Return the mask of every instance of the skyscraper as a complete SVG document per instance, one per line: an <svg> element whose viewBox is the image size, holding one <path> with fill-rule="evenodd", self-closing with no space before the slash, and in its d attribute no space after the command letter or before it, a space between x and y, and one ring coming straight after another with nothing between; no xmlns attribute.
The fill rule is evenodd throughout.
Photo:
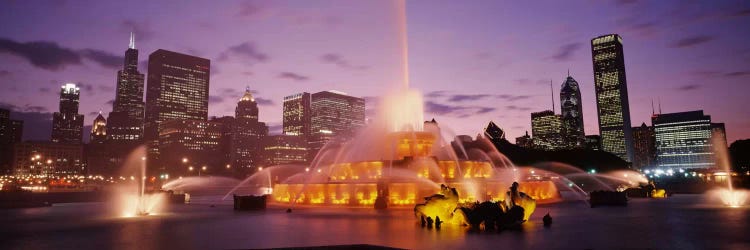
<svg viewBox="0 0 750 250"><path fill-rule="evenodd" d="M618 34L609 34L591 39L594 78L597 106L600 136L603 150L614 154L627 161L632 161L632 155L633 149L629 106L622 39Z"/></svg>
<svg viewBox="0 0 750 250"><path fill-rule="evenodd" d="M661 114L652 117L655 135L656 153L656 160L659 166L665 168L682 168L686 169L699 168L708 168L714 166L715 162L714 153L711 141L712 132L711 117L704 114L702 110L694 111L665 114Z"/></svg>
<svg viewBox="0 0 750 250"><path fill-rule="evenodd" d="M495 121L490 121L484 130L484 134L488 139L494 143L499 144L501 140L505 140L505 133L498 125L493 122Z"/></svg>
<svg viewBox="0 0 750 250"><path fill-rule="evenodd" d="M547 150L554 150L562 148L561 123L561 117L550 110L531 113L532 133L534 146L540 149Z"/></svg>
<svg viewBox="0 0 750 250"><path fill-rule="evenodd" d="M653 128L654 127L648 126L644 123L639 127L632 127L633 139L633 144L634 148L633 155L633 167L636 169L641 169L645 167L653 167L655 164L656 153L655 140L655 136Z"/></svg>
<svg viewBox="0 0 750 250"><path fill-rule="evenodd" d="M263 138L268 135L268 128L265 123L258 121L259 112L258 105L248 87L243 96L238 102L235 111L235 122L232 135L231 151L232 165L238 171L245 172L250 169L254 168L261 164L264 158Z"/></svg>
<svg viewBox="0 0 750 250"><path fill-rule="evenodd" d="M144 138L148 141L150 156L158 156L158 144L160 123L174 119L186 119L202 121L206 121L208 114L209 81L210 67L210 60L180 53L159 49L149 55L146 97Z"/></svg>
<svg viewBox="0 0 750 250"><path fill-rule="evenodd" d="M107 128L108 133L106 138L116 145L125 147L139 144L143 138L144 104L143 98L144 90L144 74L140 73L137 68L138 64L138 51L135 47L134 35L131 33L129 46L125 53L124 65L123 69L117 72L116 96L115 97L112 110L109 114Z"/></svg>
<svg viewBox="0 0 750 250"><path fill-rule="evenodd" d="M220 146L222 137L221 123L203 120L171 119L160 123L158 144L159 150L159 161L164 168L155 170L158 174L165 173L177 176L179 174L191 174L189 167L190 165L194 166L193 170L199 167L206 166L208 170L197 170L201 171L215 172L219 169L224 169L224 157L220 154L221 150Z"/></svg>
<svg viewBox="0 0 750 250"><path fill-rule="evenodd" d="M94 120L92 125L92 129L90 135L90 143L93 144L101 144L105 143L107 135L107 122L105 118L103 117L101 113L99 113L99 114Z"/></svg>
<svg viewBox="0 0 750 250"><path fill-rule="evenodd" d="M55 112L53 115L53 126L51 138L53 142L66 143L82 143L82 135L84 116L78 113L79 105L80 89L73 83L66 83L61 87L59 108L59 112Z"/></svg>
<svg viewBox="0 0 750 250"><path fill-rule="evenodd" d="M284 97L283 108L283 133L287 135L292 135L305 137L309 136L311 129L311 117L312 113L311 106L311 95L306 92L296 94Z"/></svg>
<svg viewBox="0 0 750 250"><path fill-rule="evenodd" d="M14 144L21 141L23 125L23 121L10 119L10 110L0 108L0 175L10 174L12 170L13 148Z"/></svg>
<svg viewBox="0 0 750 250"><path fill-rule="evenodd" d="M582 103L581 94L578 82L569 75L562 84L560 92L562 132L563 141L566 148L581 148L585 146L585 140L584 125L582 113Z"/></svg>
<svg viewBox="0 0 750 250"><path fill-rule="evenodd" d="M334 138L341 140L347 140L352 137L357 130L365 125L365 102L364 98L353 97L341 92L335 91L322 91L311 95L311 131L308 140L310 144L310 161L321 147Z"/></svg>

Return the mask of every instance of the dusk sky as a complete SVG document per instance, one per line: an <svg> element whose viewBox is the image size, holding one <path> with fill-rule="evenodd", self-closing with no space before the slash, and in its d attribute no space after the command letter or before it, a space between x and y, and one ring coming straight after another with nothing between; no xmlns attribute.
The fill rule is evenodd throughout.
<svg viewBox="0 0 750 250"><path fill-rule="evenodd" d="M454 1L410 0L407 4L410 74L411 86L425 94L425 119L435 118L445 128L460 134L477 135L491 119L506 130L510 141L530 129L530 113L551 108L550 79L554 85L556 110L559 114L559 89L568 72L581 84L586 134L598 134L590 45L590 39L600 35L615 33L623 36L632 125L650 124L651 100L660 101L663 113L703 109L716 122L725 122L729 142L750 137L750 1L517 1ZM81 84L81 113L86 116L85 125L90 126L98 111L110 112L115 94L116 71L121 68L130 33L134 31L141 64L139 70L145 74L148 55L157 49L165 49L211 59L209 116L233 115L236 104L246 86L251 88L260 104L260 119L270 125L272 132L280 132L283 96L305 91L337 90L366 98L369 107L374 107L377 97L401 83L398 11L392 1L325 1L3 1L0 5L0 84L5 88L0 93L0 106L13 109L13 117L26 120L24 139L48 140L51 127L51 112L57 111L60 86L67 81Z"/></svg>

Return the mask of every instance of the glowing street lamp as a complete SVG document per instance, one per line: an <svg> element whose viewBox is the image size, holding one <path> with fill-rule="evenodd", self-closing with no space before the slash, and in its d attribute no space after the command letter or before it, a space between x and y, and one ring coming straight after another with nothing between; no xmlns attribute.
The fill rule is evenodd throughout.
<svg viewBox="0 0 750 250"><path fill-rule="evenodd" d="M182 163L187 163L188 161L189 160L185 157L182 158Z"/></svg>
<svg viewBox="0 0 750 250"><path fill-rule="evenodd" d="M226 166L227 169L230 169L231 167L230 163L229 165L228 163Z"/></svg>

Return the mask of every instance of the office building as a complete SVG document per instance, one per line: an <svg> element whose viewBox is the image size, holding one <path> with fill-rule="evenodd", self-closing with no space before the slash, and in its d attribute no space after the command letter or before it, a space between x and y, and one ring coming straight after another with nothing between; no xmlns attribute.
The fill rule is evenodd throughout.
<svg viewBox="0 0 750 250"><path fill-rule="evenodd" d="M341 141L345 141L353 137L357 130L365 125L365 102L364 98L353 97L341 92L335 91L322 91L311 95L311 103L310 105L312 113L310 117L310 136L308 137L310 160L326 143L335 138Z"/></svg>
<svg viewBox="0 0 750 250"><path fill-rule="evenodd" d="M648 126L643 122L641 126L632 128L633 138L633 144L634 148L633 155L633 168L637 169L641 169L649 167L654 167L656 164L655 160L656 156L655 136L653 128L654 127Z"/></svg>
<svg viewBox="0 0 750 250"><path fill-rule="evenodd" d="M149 55L145 110L144 137L149 147L149 157L158 159L159 151L160 123L170 120L191 120L206 121L208 117L208 107L210 60L180 53L159 49Z"/></svg>
<svg viewBox="0 0 750 250"><path fill-rule="evenodd" d="M535 147L544 150L556 150L562 148L561 121L561 117L550 110L536 112L531 114L532 132L533 140Z"/></svg>
<svg viewBox="0 0 750 250"><path fill-rule="evenodd" d="M239 172L246 172L259 166L263 165L264 155L263 138L268 135L268 128L265 123L258 121L259 113L258 105L249 89L248 88L238 102L235 111L235 122L231 139L231 152L232 166Z"/></svg>
<svg viewBox="0 0 750 250"><path fill-rule="evenodd" d="M603 151L612 153L631 163L633 150L631 124L629 106L622 39L617 33L598 37L591 40L593 67L599 129Z"/></svg>
<svg viewBox="0 0 750 250"><path fill-rule="evenodd" d="M159 161L160 168L154 169L149 169L155 174L169 174L174 176L191 174L189 166L193 166L193 171L200 167L202 171L215 172L219 169L224 168L226 163L221 151L222 131L222 124L217 122L211 122L203 120L171 119L163 122L159 124L159 135L158 139ZM202 169L203 165L207 167L207 171Z"/></svg>
<svg viewBox="0 0 750 250"><path fill-rule="evenodd" d="M561 86L560 94L561 110L562 134L564 146L570 149L579 148L583 148L585 145L584 123L583 118L581 93L578 82L572 77L568 76Z"/></svg>
<svg viewBox="0 0 750 250"><path fill-rule="evenodd" d="M118 145L126 145L122 148L132 147L141 143L143 139L144 113L144 103L143 99L144 91L144 75L138 71L138 51L135 47L135 41L132 32L129 46L125 53L123 69L119 70L117 73L116 94L113 105L112 112L109 113L107 131L108 129L107 139Z"/></svg>
<svg viewBox="0 0 750 250"><path fill-rule="evenodd" d="M84 116L78 113L79 107L80 89L73 83L66 83L61 88L60 94L59 111L53 114L53 125L51 139L53 142L62 143L82 143L82 139Z"/></svg>
<svg viewBox="0 0 750 250"><path fill-rule="evenodd" d="M661 114L652 117L652 122L654 127L656 151L656 160L660 168L679 168L686 169L709 168L715 166L715 159L711 141L712 132L711 117L704 114L702 110L665 114Z"/></svg>
<svg viewBox="0 0 750 250"><path fill-rule="evenodd" d="M308 155L307 148L307 142L302 137L293 135L270 135L265 137L264 142L265 163L269 166L286 164L305 163L307 160Z"/></svg>
<svg viewBox="0 0 750 250"><path fill-rule="evenodd" d="M14 173L20 175L53 175L62 176L66 175L87 174L86 164L83 158L83 144L44 142L22 142L16 144L13 151L14 167Z"/></svg>

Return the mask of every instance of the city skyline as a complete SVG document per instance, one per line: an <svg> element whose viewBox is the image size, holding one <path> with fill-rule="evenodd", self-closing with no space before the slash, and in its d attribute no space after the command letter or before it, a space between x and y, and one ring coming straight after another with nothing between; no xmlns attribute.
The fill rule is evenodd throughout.
<svg viewBox="0 0 750 250"><path fill-rule="evenodd" d="M720 24L731 22L748 22L747 4L723 2L717 6L696 6L686 3L679 11L653 7L640 14L644 23L619 16L599 23L587 24L589 18L574 18L559 22L525 21L527 30L517 30L486 10L464 5L451 12L454 2L407 2L412 86L425 94L426 120L434 118L458 134L477 134L489 120L495 121L512 139L530 130L529 113L549 108L546 82L563 80L568 68L581 87L586 135L598 134L590 55L586 48L589 40L600 35L618 32L624 41L632 126L647 122L651 114L650 99L660 101L665 113L700 109L726 124L729 142L749 137L750 120L742 108L749 102L740 96L749 87L741 84L750 77L745 59L750 58L750 51L740 38L749 31L733 30L733 36L721 36L729 31ZM115 8L118 3L96 4L76 17L70 8L83 3L68 3L53 17L70 20L48 34L37 34L22 28L31 25L50 25L54 18L45 16L52 9L36 8L33 21L9 12L4 14L0 42L0 82L10 90L0 94L4 105L25 113L25 139L45 139L50 134L38 133L33 117L44 117L56 109L55 89L65 82L81 83L81 114L85 114L85 126L90 126L98 111L110 112L116 84L116 71L123 68L121 56L132 30L140 51L145 55L161 48L208 58L212 61L209 116L231 115L244 87L250 85L262 110L260 120L269 123L272 134L280 131L283 97L300 92L315 92L334 89L367 99L368 111L387 87L400 81L397 28L368 20L377 19L389 24L395 14L388 2L366 2L357 7L326 2L332 8L312 11L306 4L289 2L255 3L226 3L209 6L207 13L236 13L224 18L203 17L214 22L195 26L203 32L220 35L216 41L210 36L192 37L165 29L178 12L167 12L167 22L157 22L153 13L139 14L126 11L123 16L105 18L91 29L76 23L80 18L102 15L96 9ZM51 52L72 52L52 59L17 49L32 46L31 41L47 41L55 44ZM517 4L513 6L491 2L486 9L505 10L537 8L543 13L554 11L555 4ZM604 10L600 17L617 10L634 15L645 3L629 4L593 3ZM246 35L227 35L239 25L248 25L260 32ZM573 17L586 12L586 2L569 3ZM458 26L435 20L448 13L462 25ZM91 30L102 33L100 40L78 39ZM534 27L562 38L539 39ZM341 39L360 29L368 31L356 33L361 39ZM191 4L180 10L205 8L207 4ZM10 5L5 11L23 12L24 7ZM673 14L662 20L651 21L664 12ZM479 37L483 41L465 41L460 37ZM144 61L140 61L138 70L147 75ZM665 31L670 26L680 27L679 31ZM314 32L311 41L300 38ZM651 67L652 63L663 63L670 66ZM149 3L134 3L132 8ZM44 98L29 99L33 94ZM514 18L511 12L503 18Z"/></svg>

